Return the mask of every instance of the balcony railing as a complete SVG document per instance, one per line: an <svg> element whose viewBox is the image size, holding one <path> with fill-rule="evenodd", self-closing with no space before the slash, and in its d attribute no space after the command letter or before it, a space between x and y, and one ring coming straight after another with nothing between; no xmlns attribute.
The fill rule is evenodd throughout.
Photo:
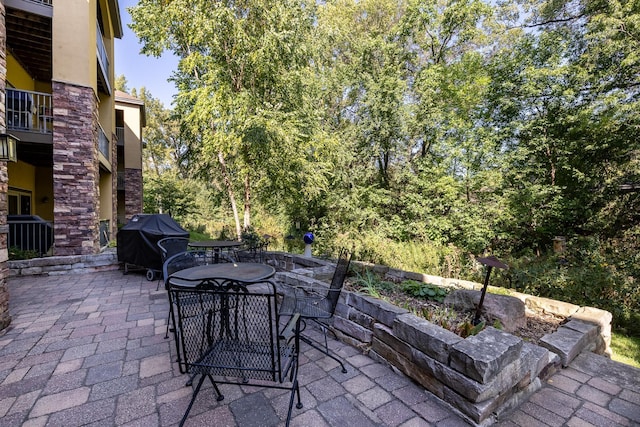
<svg viewBox="0 0 640 427"><path fill-rule="evenodd" d="M100 247L104 247L108 245L110 241L110 220L100 220L99 228L100 236L99 235L100 243Z"/></svg>
<svg viewBox="0 0 640 427"><path fill-rule="evenodd" d="M40 257L48 253L54 241L53 224L43 220L39 217L34 215L9 215L7 222L9 227L8 246L10 251L14 248L23 251L35 251Z"/></svg>
<svg viewBox="0 0 640 427"><path fill-rule="evenodd" d="M116 131L117 143L118 146L124 146L124 127L116 127Z"/></svg>
<svg viewBox="0 0 640 427"><path fill-rule="evenodd" d="M22 0L29 3L33 3L38 4L51 6L52 4L52 0Z"/></svg>
<svg viewBox="0 0 640 427"><path fill-rule="evenodd" d="M6 116L7 130L34 132L46 134L52 134L53 130L53 114L52 95L45 93L6 88Z"/></svg>
<svg viewBox="0 0 640 427"><path fill-rule="evenodd" d="M106 160L109 161L110 157L110 146L109 139L104 131L100 125L98 127L99 152L102 153Z"/></svg>
<svg viewBox="0 0 640 427"><path fill-rule="evenodd" d="M106 48L103 39L102 31L101 31L99 23L96 23L96 33L97 53L98 63L102 73L100 75L102 82L106 87L107 93L111 93L109 82L109 66L110 66Z"/></svg>
<svg viewBox="0 0 640 427"><path fill-rule="evenodd" d="M123 172L117 172L117 190L125 190L125 173Z"/></svg>

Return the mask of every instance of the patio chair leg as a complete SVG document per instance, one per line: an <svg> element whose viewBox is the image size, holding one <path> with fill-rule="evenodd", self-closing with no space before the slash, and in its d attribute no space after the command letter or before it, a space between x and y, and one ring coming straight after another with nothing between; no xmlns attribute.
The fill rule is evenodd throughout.
<svg viewBox="0 0 640 427"><path fill-rule="evenodd" d="M294 378L296 378L293 382L292 387L286 422L286 427L288 427L290 423L292 412L294 397L297 396L297 401L296 408L299 409L303 408L303 405L301 401L298 380L297 382L297 373L293 373Z"/></svg>
<svg viewBox="0 0 640 427"><path fill-rule="evenodd" d="M204 374L197 385L187 409L179 425L182 427L184 424L193 405L195 400L206 377Z"/></svg>
<svg viewBox="0 0 640 427"><path fill-rule="evenodd" d="M323 348L312 340L307 337L301 335L300 340L306 343L324 354L334 360L340 364L342 373L347 373L347 370L344 365L342 361L335 356L329 352L328 347ZM325 337L326 340L326 334Z"/></svg>

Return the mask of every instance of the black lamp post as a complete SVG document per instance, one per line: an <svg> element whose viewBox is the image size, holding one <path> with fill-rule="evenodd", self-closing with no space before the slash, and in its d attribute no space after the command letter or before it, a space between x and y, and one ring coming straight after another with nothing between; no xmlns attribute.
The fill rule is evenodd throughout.
<svg viewBox="0 0 640 427"><path fill-rule="evenodd" d="M473 321L472 320L473 325L477 325L480 320L481 312L485 296L489 283L489 279L491 272L494 267L501 269L508 269L508 266L502 262L494 256L488 256L490 257L479 258L476 260L487 267L483 288L481 292L480 300L478 305L476 311Z"/></svg>

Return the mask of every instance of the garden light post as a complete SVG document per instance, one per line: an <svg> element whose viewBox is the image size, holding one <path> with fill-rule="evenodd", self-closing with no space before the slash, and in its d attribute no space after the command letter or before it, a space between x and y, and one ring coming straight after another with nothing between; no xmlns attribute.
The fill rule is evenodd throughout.
<svg viewBox="0 0 640 427"><path fill-rule="evenodd" d="M494 256L488 256L490 257L479 258L476 260L487 267L483 288L481 292L480 300L478 305L476 311L473 321L472 320L473 325L477 325L480 320L481 312L485 296L489 283L490 274L493 268L508 269L507 265L503 263Z"/></svg>

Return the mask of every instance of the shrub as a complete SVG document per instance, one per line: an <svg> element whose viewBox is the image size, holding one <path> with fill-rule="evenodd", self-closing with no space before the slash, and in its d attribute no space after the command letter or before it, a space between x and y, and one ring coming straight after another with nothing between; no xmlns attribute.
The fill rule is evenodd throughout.
<svg viewBox="0 0 640 427"><path fill-rule="evenodd" d="M413 280L406 280L401 283L401 287L404 292L414 297L433 300L439 302L443 302L449 291L448 289L434 284L415 281Z"/></svg>
<svg viewBox="0 0 640 427"><path fill-rule="evenodd" d="M24 250L17 247L10 247L8 251L8 260L23 260L27 259L38 258L39 256L38 252L34 250Z"/></svg>

